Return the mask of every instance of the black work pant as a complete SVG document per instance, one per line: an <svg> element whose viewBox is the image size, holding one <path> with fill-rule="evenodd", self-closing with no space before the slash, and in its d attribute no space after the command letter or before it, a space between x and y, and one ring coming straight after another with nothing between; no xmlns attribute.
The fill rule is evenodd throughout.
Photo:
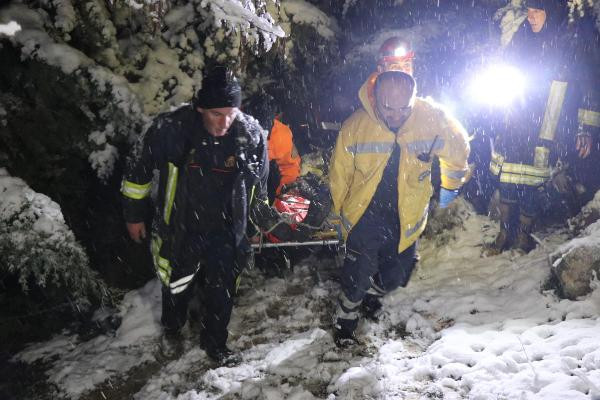
<svg viewBox="0 0 600 400"><path fill-rule="evenodd" d="M385 223L380 219L366 213L349 234L346 245L346 255L341 273L341 292L338 307L336 324L338 328L348 332L353 332L358 324L359 314L359 308L368 292L371 288L380 295L387 293L407 284L415 266L416 242L402 252L398 254L399 232L399 223L395 217Z"/></svg>
<svg viewBox="0 0 600 400"><path fill-rule="evenodd" d="M538 199L538 186L533 186L521 184L515 184L500 182L499 187L500 201L504 203L517 205L520 213L527 216L532 217L537 216L539 210Z"/></svg>
<svg viewBox="0 0 600 400"><path fill-rule="evenodd" d="M171 282L176 282L187 276L194 275L193 281L181 292L173 293L173 288L164 286L162 293L162 314L161 321L166 330L179 330L186 322L189 302L194 295L198 296L205 309L201 322L203 327L202 342L205 346L210 346L219 348L225 346L228 336L227 328L231 315L237 280L242 269L237 261L234 237L231 232L218 231L207 234L188 235L185 239L179 255L174 259Z"/></svg>

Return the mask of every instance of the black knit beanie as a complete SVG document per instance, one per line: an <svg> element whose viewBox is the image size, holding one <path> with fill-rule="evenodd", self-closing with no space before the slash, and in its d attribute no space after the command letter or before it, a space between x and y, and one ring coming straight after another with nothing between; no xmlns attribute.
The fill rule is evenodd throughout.
<svg viewBox="0 0 600 400"><path fill-rule="evenodd" d="M545 0L526 0L525 3L525 7L539 9L545 10L551 3L551 1Z"/></svg>
<svg viewBox="0 0 600 400"><path fill-rule="evenodd" d="M232 71L223 66L213 67L203 78L201 89L198 90L193 101L194 107L198 107L206 109L229 107L235 107L239 108L241 104L241 88L238 81Z"/></svg>

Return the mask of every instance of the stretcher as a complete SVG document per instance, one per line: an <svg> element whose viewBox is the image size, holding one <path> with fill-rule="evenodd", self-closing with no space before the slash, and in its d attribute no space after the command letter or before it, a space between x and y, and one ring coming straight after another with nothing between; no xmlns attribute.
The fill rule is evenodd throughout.
<svg viewBox="0 0 600 400"><path fill-rule="evenodd" d="M306 240L300 241L282 241L268 233L264 234L260 234L258 242L251 245L255 252L260 253L261 249L268 248L299 247L312 246L322 246L339 247L341 242L338 236L338 232L334 227L340 222L329 216L319 227L310 227L315 230ZM293 194L283 194L276 199L273 206L294 229L306 218L310 205L310 201L301 196Z"/></svg>

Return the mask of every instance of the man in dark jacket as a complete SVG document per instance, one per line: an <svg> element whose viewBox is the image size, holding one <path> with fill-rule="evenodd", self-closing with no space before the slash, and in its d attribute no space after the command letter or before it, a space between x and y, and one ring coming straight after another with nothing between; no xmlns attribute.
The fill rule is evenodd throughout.
<svg viewBox="0 0 600 400"><path fill-rule="evenodd" d="M149 200L154 169L159 171L158 189L151 247L156 272L162 283L162 323L166 336L176 337L187 320L187 308L196 280L201 287L202 301L206 311L202 323L201 346L211 358L220 363L230 362L233 354L226 345L228 334L227 328L230 318L239 276L250 253L250 245L246 234L248 225L268 226L276 216L267 201L266 184L268 173L268 161L265 135L257 122L240 111L241 90L237 80L227 68L217 67L204 77L201 88L190 105L185 105L172 112L159 115L135 148L122 184L125 220L130 237L139 244L146 235L146 228L143 222Z"/></svg>
<svg viewBox="0 0 600 400"><path fill-rule="evenodd" d="M567 153L576 148L579 157L587 157L591 148L590 131L597 128L595 119L584 117L599 114L590 108L591 86L585 83L587 75L582 72L579 57L575 54L576 48L572 45L563 20L559 2L551 0L527 0L528 14L527 21L514 36L505 53L505 59L524 73L527 78L527 87L521 101L508 109L502 131L497 133L489 170L497 177L500 196L499 206L501 229L488 253L494 254L507 249L511 243L511 231L516 233L515 246L527 252L535 246L531 236L534 221L539 212L539 196L543 185L551 179L556 159L566 159ZM511 221L518 208L518 226L513 230Z"/></svg>

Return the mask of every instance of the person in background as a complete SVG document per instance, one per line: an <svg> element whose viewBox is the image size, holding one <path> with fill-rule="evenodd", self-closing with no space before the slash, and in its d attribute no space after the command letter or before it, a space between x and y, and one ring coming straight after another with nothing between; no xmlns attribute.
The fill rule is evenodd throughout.
<svg viewBox="0 0 600 400"><path fill-rule="evenodd" d="M258 120L260 124L268 133L268 156L270 163L268 185L269 202L272 204L276 196L280 195L284 186L292 183L299 177L301 169L301 158L294 144L292 131L289 127L281 121L282 113L278 112L279 107L274 98L266 92L255 94L244 109Z"/></svg>
<svg viewBox="0 0 600 400"><path fill-rule="evenodd" d="M329 182L334 212L342 221L341 227L346 241L346 254L341 274L341 289L334 321L334 340L338 346L343 347L356 342L355 332L359 319L361 307L366 316L373 316L381 306L380 298L391 291L407 284L414 268L417 240L426 225L430 199L433 193L431 181L432 158L436 156L440 159L442 186L441 207L445 207L454 199L468 172L469 143L467 133L460 123L431 101L416 97L416 82L409 74L399 71L387 71L378 75L375 81L367 80L358 93L363 107L355 112L343 123L334 149L329 172Z"/></svg>
<svg viewBox="0 0 600 400"><path fill-rule="evenodd" d="M551 0L526 0L527 20L515 34L505 51L505 60L525 74L528 86L522 100L506 110L505 123L502 132L497 132L493 145L490 167L491 174L496 177L500 198L498 208L500 219L500 230L495 240L486 251L488 255L497 254L513 246L527 252L535 248L535 242L531 236L536 218L539 214L544 185L550 183L555 190L562 193L567 190L565 176L560 166L574 148L579 157L584 158L588 156L592 147L591 130L598 130L600 120L598 110L590 109L597 94L593 86L584 82L587 75L581 71L576 46L572 46L561 10L561 3ZM517 213L519 222L513 223Z"/></svg>

